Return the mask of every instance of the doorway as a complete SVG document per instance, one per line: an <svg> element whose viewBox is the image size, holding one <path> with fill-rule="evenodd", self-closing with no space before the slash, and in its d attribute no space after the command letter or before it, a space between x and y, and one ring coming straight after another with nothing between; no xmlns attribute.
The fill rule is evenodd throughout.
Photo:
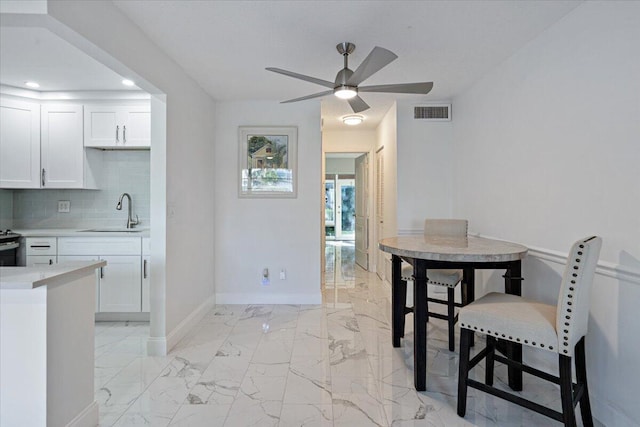
<svg viewBox="0 0 640 427"><path fill-rule="evenodd" d="M324 218L325 222L324 249L325 262L324 277L325 286L329 288L355 285L355 273L356 265L366 270L368 269L368 250L367 246L368 238L367 216L368 184L368 153L325 153L324 200Z"/></svg>
<svg viewBox="0 0 640 427"><path fill-rule="evenodd" d="M355 240L355 216L356 198L355 179L351 178L345 178L340 175L329 176L328 174L325 179L325 226L326 238L329 240L340 240L351 241Z"/></svg>

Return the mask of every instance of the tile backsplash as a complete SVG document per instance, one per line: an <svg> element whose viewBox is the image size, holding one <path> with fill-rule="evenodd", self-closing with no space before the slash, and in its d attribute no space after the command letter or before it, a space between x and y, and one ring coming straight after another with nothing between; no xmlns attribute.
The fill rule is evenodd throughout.
<svg viewBox="0 0 640 427"><path fill-rule="evenodd" d="M123 201L122 211L115 210L120 194L128 192L132 199L132 216L138 215L140 222L139 227L149 227L150 209L150 151L103 151L104 176L99 190L54 189L32 190L14 190L12 199L13 219L12 227L16 229L25 228L77 228L107 226L125 226L127 220L128 200ZM70 213L58 213L58 203L61 199L70 201ZM0 189L0 202L4 206L5 197ZM0 214L5 214L2 207Z"/></svg>

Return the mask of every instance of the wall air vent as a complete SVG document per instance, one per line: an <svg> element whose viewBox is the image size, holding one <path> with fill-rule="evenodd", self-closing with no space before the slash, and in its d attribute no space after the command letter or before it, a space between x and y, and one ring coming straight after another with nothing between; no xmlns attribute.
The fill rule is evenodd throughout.
<svg viewBox="0 0 640 427"><path fill-rule="evenodd" d="M418 106L414 107L414 119L417 119L433 121L451 121L451 104L443 104L439 105Z"/></svg>

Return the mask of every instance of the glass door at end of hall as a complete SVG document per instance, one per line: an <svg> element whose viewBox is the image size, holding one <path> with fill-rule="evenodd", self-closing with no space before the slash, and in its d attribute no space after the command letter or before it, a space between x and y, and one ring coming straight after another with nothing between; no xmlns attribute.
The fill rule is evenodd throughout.
<svg viewBox="0 0 640 427"><path fill-rule="evenodd" d="M355 179L327 179L325 182L325 235L327 239L346 240L355 240L356 201L355 192Z"/></svg>

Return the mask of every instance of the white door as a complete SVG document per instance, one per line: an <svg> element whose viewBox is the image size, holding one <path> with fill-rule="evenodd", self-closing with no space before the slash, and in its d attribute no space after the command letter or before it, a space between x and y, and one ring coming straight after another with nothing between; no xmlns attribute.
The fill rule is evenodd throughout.
<svg viewBox="0 0 640 427"><path fill-rule="evenodd" d="M124 147L150 147L150 107L127 107L123 109L122 124L122 143Z"/></svg>
<svg viewBox="0 0 640 427"><path fill-rule="evenodd" d="M141 256L101 256L100 259L105 260L108 264L102 268L102 273L100 279L100 312L141 312Z"/></svg>
<svg viewBox="0 0 640 427"><path fill-rule="evenodd" d="M356 176L355 183L356 187L355 191L356 195L355 224L355 260L358 265L368 271L368 155L364 154L355 160L355 168Z"/></svg>
<svg viewBox="0 0 640 427"><path fill-rule="evenodd" d="M384 158L383 147L376 154L376 213L375 217L376 225L376 239L379 240L385 237L384 234ZM376 270L377 274L381 279L385 280L385 274L386 254L377 248Z"/></svg>
<svg viewBox="0 0 640 427"><path fill-rule="evenodd" d="M86 105L84 111L84 146L89 147L107 147L119 145L122 141L121 126L119 119L121 116L121 108L117 106L91 105Z"/></svg>
<svg viewBox="0 0 640 427"><path fill-rule="evenodd" d="M40 188L40 104L17 101L2 98L0 102L0 188Z"/></svg>
<svg viewBox="0 0 640 427"><path fill-rule="evenodd" d="M355 240L356 197L355 179L338 179L336 182L336 195L335 199L336 209L335 232L335 238L339 240Z"/></svg>
<svg viewBox="0 0 640 427"><path fill-rule="evenodd" d="M100 256L84 255L59 255L58 258L58 263L62 263L72 261L95 261L99 260ZM95 311L96 313L100 311L99 303L100 277L103 267L96 270L96 278L95 293L96 297L95 306Z"/></svg>
<svg viewBox="0 0 640 427"><path fill-rule="evenodd" d="M41 141L42 183L44 188L83 188L84 162L83 133L83 114L82 105L43 105L41 112Z"/></svg>
<svg viewBox="0 0 640 427"><path fill-rule="evenodd" d="M141 295L142 299L141 306L141 312L150 312L150 281L151 283L150 274L150 256L142 256L142 290Z"/></svg>

